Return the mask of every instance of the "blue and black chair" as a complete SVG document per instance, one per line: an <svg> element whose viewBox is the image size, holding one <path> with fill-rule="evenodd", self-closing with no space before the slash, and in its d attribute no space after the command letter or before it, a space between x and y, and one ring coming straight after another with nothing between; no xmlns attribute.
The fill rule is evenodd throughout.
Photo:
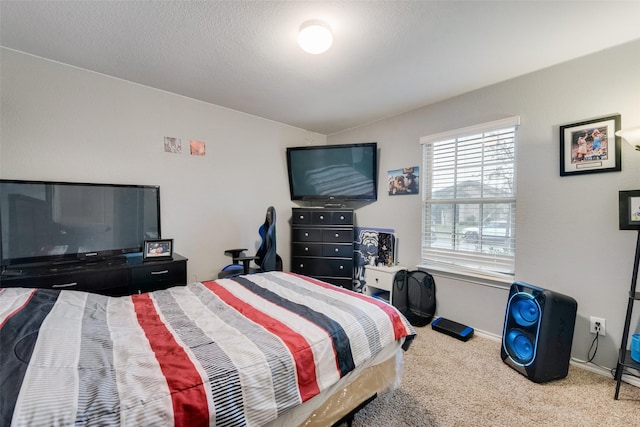
<svg viewBox="0 0 640 427"><path fill-rule="evenodd" d="M260 226L259 231L262 240L259 248L254 256L248 256L245 254L246 248L232 249L227 249L224 253L232 258L233 263L224 267L218 275L218 279L232 275L245 274L270 271L282 271L282 258L277 254L276 245L276 212L274 207L269 207L267 210L264 224ZM251 266L252 260L256 266Z"/></svg>

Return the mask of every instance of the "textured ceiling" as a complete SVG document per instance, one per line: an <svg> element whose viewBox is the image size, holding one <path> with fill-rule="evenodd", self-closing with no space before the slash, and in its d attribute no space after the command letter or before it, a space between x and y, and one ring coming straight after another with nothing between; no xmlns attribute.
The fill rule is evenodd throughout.
<svg viewBox="0 0 640 427"><path fill-rule="evenodd" d="M636 39L640 39L640 1L588 1L196 1L1 1L0 6L0 42L2 46L306 129L327 135L403 112ZM296 34L300 24L309 19L324 19L334 30L334 44L326 54L308 55L297 46ZM603 79L612 77L612 64L603 64Z"/></svg>

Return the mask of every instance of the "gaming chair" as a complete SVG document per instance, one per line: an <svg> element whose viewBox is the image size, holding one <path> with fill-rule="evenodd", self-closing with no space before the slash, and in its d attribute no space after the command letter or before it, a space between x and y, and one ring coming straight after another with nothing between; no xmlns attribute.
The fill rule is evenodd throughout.
<svg viewBox="0 0 640 427"><path fill-rule="evenodd" d="M267 210L264 224L260 225L259 232L262 240L259 248L254 256L247 256L243 253L248 249L231 249L225 250L224 254L232 257L233 263L224 267L218 275L218 279L232 275L269 271L282 271L282 258L277 254L276 247L276 212L274 207L269 207ZM251 268L251 261L258 265L258 268Z"/></svg>

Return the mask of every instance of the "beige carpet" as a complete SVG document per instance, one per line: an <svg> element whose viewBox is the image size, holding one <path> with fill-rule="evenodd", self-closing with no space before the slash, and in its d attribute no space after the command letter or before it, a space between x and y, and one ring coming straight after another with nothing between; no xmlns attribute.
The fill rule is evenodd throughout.
<svg viewBox="0 0 640 427"><path fill-rule="evenodd" d="M505 364L500 357L500 342L476 334L466 343L434 331L429 326L417 328L418 336L405 356L404 374L400 388L383 394L358 413L353 423L354 427L421 426L568 426L625 426L640 426L640 389L623 382L618 401L614 400L615 380L571 365L567 378L540 384L534 383Z"/></svg>

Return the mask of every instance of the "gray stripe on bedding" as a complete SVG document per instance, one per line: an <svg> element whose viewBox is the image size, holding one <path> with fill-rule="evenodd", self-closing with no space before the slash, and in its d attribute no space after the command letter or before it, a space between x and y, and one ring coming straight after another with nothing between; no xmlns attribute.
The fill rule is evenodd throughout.
<svg viewBox="0 0 640 427"><path fill-rule="evenodd" d="M312 298L333 306L345 312L349 313L360 322L361 326L366 333L369 347L371 354L376 354L381 351L382 347L381 338L375 322L365 311L360 309L341 299L329 296L324 293L315 291L311 288L304 287L292 281L282 279L281 276L273 275L267 273L263 274L268 276L270 280L291 291L302 295L306 298Z"/></svg>
<svg viewBox="0 0 640 427"><path fill-rule="evenodd" d="M100 426L120 426L120 414L118 393L113 358L113 346L107 322L106 307L108 297L95 294L88 294L83 315L78 366L79 383L78 398L78 410L76 420L76 425L92 424L91 419L99 416ZM91 418L87 418L86 414L91 414Z"/></svg>
<svg viewBox="0 0 640 427"><path fill-rule="evenodd" d="M274 395L279 413L280 413L301 403L300 397L298 392L297 377L295 366L290 358L290 351L279 338L269 333L265 333L265 329L249 320L219 300L215 294L203 286L194 288L194 292L207 307L211 310L223 321L234 328L238 329L256 345L264 355L270 369L274 391ZM286 357L285 361L279 359Z"/></svg>
<svg viewBox="0 0 640 427"><path fill-rule="evenodd" d="M158 303L163 317L187 347L191 349L197 360L210 377L210 387L215 407L215 417L217 426L243 425L244 421L243 401L240 378L231 360L219 346L214 342L185 314L169 291L160 291L153 294Z"/></svg>

